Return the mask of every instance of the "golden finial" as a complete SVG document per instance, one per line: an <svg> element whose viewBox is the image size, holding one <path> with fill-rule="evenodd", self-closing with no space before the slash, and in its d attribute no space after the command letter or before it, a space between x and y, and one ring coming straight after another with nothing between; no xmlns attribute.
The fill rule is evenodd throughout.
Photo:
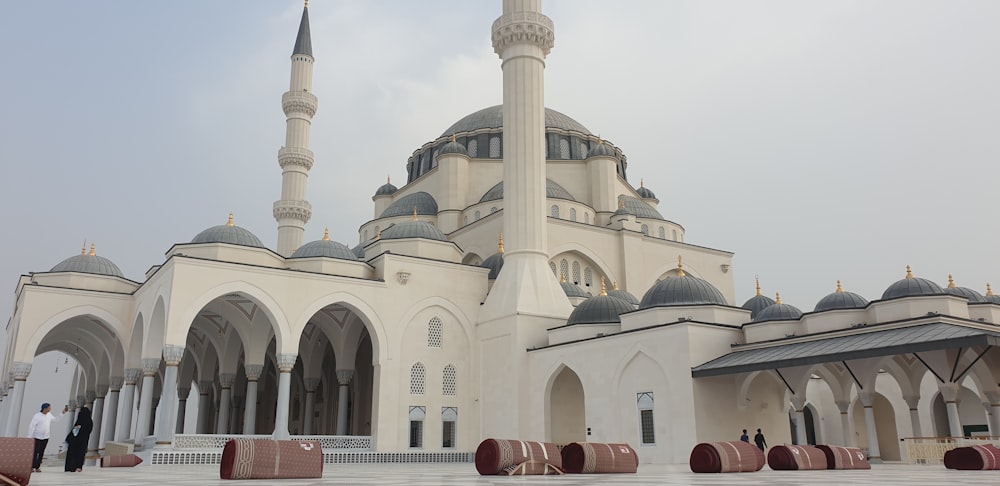
<svg viewBox="0 0 1000 486"><path fill-rule="evenodd" d="M625 207L625 202L624 198L619 198L619 207L620 209L624 209Z"/></svg>
<svg viewBox="0 0 1000 486"><path fill-rule="evenodd" d="M390 177L387 173L387 184L390 184L391 183L390 178Z"/></svg>
<svg viewBox="0 0 1000 486"><path fill-rule="evenodd" d="M228 218L227 224L226 225L231 227L234 226L234 216L232 212L230 212Z"/></svg>
<svg viewBox="0 0 1000 486"><path fill-rule="evenodd" d="M687 276L683 269L682 256L678 255L678 276L683 277Z"/></svg>
<svg viewBox="0 0 1000 486"><path fill-rule="evenodd" d="M842 287L841 280L838 279L837 282L836 292L839 293L843 293L844 291Z"/></svg>
<svg viewBox="0 0 1000 486"><path fill-rule="evenodd" d="M308 8L309 0L305 0L304 4L305 8Z"/></svg>
<svg viewBox="0 0 1000 486"><path fill-rule="evenodd" d="M780 293L776 292L776 297L775 304L782 304L782 299L781 301Z"/></svg>
<svg viewBox="0 0 1000 486"><path fill-rule="evenodd" d="M949 282L947 287L950 288L955 288L957 287L951 274L949 274L948 277L948 282Z"/></svg>
<svg viewBox="0 0 1000 486"><path fill-rule="evenodd" d="M601 279L601 285L602 283L600 295L603 296L608 296L606 288L605 277L602 276Z"/></svg>
<svg viewBox="0 0 1000 486"><path fill-rule="evenodd" d="M995 295L993 291L989 282L987 282L986 287L987 290L986 293L987 296L991 296Z"/></svg>
<svg viewBox="0 0 1000 486"><path fill-rule="evenodd" d="M85 239L82 246L81 251L81 255L87 254L86 253L86 239Z"/></svg>
<svg viewBox="0 0 1000 486"><path fill-rule="evenodd" d="M413 211L413 220L416 221L417 221L417 208L418 207L414 206Z"/></svg>
<svg viewBox="0 0 1000 486"><path fill-rule="evenodd" d="M905 277L906 279L910 279L914 278L913 273L912 275L911 267L910 265L906 265L906 273Z"/></svg>
<svg viewBox="0 0 1000 486"><path fill-rule="evenodd" d="M377 227L377 231L376 240L380 240L381 238L381 228Z"/></svg>
<svg viewBox="0 0 1000 486"><path fill-rule="evenodd" d="M598 139L598 145L603 145L604 142L602 137L599 134Z"/></svg>
<svg viewBox="0 0 1000 486"><path fill-rule="evenodd" d="M95 244L92 243L90 249L89 256L96 256L96 251Z"/></svg>
<svg viewBox="0 0 1000 486"><path fill-rule="evenodd" d="M562 272L560 282L563 283L567 283L567 280L565 272Z"/></svg>
<svg viewBox="0 0 1000 486"><path fill-rule="evenodd" d="M759 276L755 275L756 289L756 296L761 296L762 294L761 288L759 280Z"/></svg>
<svg viewBox="0 0 1000 486"><path fill-rule="evenodd" d="M325 241L329 241L330 239L328 226L326 229L325 227L323 239Z"/></svg>
<svg viewBox="0 0 1000 486"><path fill-rule="evenodd" d="M617 281L613 281L613 290L618 291L616 290L620 290L618 286Z"/></svg>
<svg viewBox="0 0 1000 486"><path fill-rule="evenodd" d="M503 234L502 232L499 233L498 248L498 252L502 254L504 253L505 249L504 247Z"/></svg>

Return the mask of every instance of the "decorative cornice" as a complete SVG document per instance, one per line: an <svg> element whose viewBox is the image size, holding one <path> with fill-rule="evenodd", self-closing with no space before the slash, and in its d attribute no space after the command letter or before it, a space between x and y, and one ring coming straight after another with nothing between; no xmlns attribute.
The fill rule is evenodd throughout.
<svg viewBox="0 0 1000 486"><path fill-rule="evenodd" d="M284 169L287 166L296 166L304 168L308 172L314 164L314 152L308 149L299 147L284 147L278 150L278 158L279 166Z"/></svg>
<svg viewBox="0 0 1000 486"><path fill-rule="evenodd" d="M163 358L167 366L178 366L185 352L185 347L176 345L165 345L163 348Z"/></svg>
<svg viewBox="0 0 1000 486"><path fill-rule="evenodd" d="M144 376L152 376L158 373L161 360L160 358L145 358L141 360L142 367Z"/></svg>
<svg viewBox="0 0 1000 486"><path fill-rule="evenodd" d="M131 385L135 385L140 375L141 370L137 368L126 368L124 378L126 384Z"/></svg>
<svg viewBox="0 0 1000 486"><path fill-rule="evenodd" d="M318 108L318 100L316 96L306 91L290 91L284 93L282 97L282 107L285 114L290 117L293 114L303 114L310 118L314 116Z"/></svg>
<svg viewBox="0 0 1000 486"><path fill-rule="evenodd" d="M289 373L294 366L297 358L297 354L279 354L277 357L277 361L280 372L285 373Z"/></svg>
<svg viewBox="0 0 1000 486"><path fill-rule="evenodd" d="M248 381L257 381L260 377L263 371L263 365L257 364L249 364L244 366L245 370L246 377Z"/></svg>
<svg viewBox="0 0 1000 486"><path fill-rule="evenodd" d="M306 201L294 200L278 200L273 205L273 217L278 220L283 219L297 219L305 223L309 222L312 213L311 204Z"/></svg>
<svg viewBox="0 0 1000 486"><path fill-rule="evenodd" d="M307 393L314 393L317 389L320 383L320 378L305 378L304 381L304 385Z"/></svg>
<svg viewBox="0 0 1000 486"><path fill-rule="evenodd" d="M220 386L224 389L232 387L235 381L236 375L232 373L223 373L219 375L219 382Z"/></svg>
<svg viewBox="0 0 1000 486"><path fill-rule="evenodd" d="M15 362L13 368L12 376L15 381L25 381L29 375L31 371L32 367L32 363Z"/></svg>
<svg viewBox="0 0 1000 486"><path fill-rule="evenodd" d="M543 56L547 56L554 44L554 25L551 19L538 12L523 11L509 13L501 16L492 25L492 42L495 53L503 57L503 50L510 45L520 43L533 44L542 50Z"/></svg>

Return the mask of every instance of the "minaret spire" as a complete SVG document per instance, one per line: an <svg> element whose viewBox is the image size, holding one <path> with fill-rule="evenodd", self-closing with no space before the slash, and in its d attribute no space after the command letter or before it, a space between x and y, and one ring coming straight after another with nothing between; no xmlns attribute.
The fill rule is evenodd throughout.
<svg viewBox="0 0 1000 486"><path fill-rule="evenodd" d="M313 74L313 59L308 13L308 2L306 0L292 55L290 90L282 95L282 107L286 117L286 138L284 146L279 150L278 161L282 171L281 198L273 204L273 215L278 224L278 253L287 257L302 244L306 223L311 219L311 205L306 199L308 173L314 162L314 154L309 148L311 121L318 107L318 99L312 94Z"/></svg>

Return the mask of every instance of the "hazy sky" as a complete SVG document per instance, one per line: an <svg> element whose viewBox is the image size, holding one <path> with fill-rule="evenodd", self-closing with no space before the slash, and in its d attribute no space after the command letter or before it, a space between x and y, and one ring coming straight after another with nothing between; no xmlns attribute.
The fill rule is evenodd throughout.
<svg viewBox="0 0 1000 486"><path fill-rule="evenodd" d="M660 199L660 212L686 227L686 242L733 251L738 305L754 294L753 275L759 274L765 291L807 311L842 278L845 288L874 300L912 264L915 273L944 285L952 272L959 284L983 292L987 281L999 284L997 198L1000 152L1000 1L641 1L545 0L543 9L556 23L556 44L546 63L546 102L622 148L629 160L629 180L637 186L641 177ZM225 223L228 212L274 249L277 229L270 210L281 191L276 152L284 142L285 122L279 99L288 86L291 50L302 7L299 1L5 1L0 6L0 159L3 169L0 192L7 213L0 264L0 314L10 316L18 274L45 270L79 252L84 239L120 266L128 278L139 281L175 242L186 242L203 229ZM310 7L319 109L311 134L317 161L309 176L309 199L315 210L305 240L319 239L328 225L333 238L354 246L359 226L373 217L372 194L388 175L402 186L407 156L464 115L501 102L501 65L490 44L490 24L500 13L500 1L418 1L314 0Z"/></svg>

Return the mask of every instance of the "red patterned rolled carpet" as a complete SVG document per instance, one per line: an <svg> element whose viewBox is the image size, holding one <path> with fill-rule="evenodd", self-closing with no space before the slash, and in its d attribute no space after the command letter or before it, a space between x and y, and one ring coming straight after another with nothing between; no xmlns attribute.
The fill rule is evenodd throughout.
<svg viewBox="0 0 1000 486"><path fill-rule="evenodd" d="M254 439L232 439L225 444L220 467L220 479L278 479L301 478L322 478L323 462L322 450L318 441Z"/></svg>
<svg viewBox="0 0 1000 486"><path fill-rule="evenodd" d="M635 450L625 443L617 443L611 444L603 443L576 442L565 445L561 451L563 470L568 473L586 474L595 473L636 473L638 464L638 458Z"/></svg>
<svg viewBox="0 0 1000 486"><path fill-rule="evenodd" d="M817 445L816 447L822 451L826 457L828 469L871 469L871 466L861 448L826 445Z"/></svg>
<svg viewBox="0 0 1000 486"><path fill-rule="evenodd" d="M824 470L828 468L828 463L825 453L817 447L805 445L779 445L771 448L768 453L767 458L767 463L772 470Z"/></svg>
<svg viewBox="0 0 1000 486"><path fill-rule="evenodd" d="M4 437L0 439L0 475L12 482L23 486L29 483L32 470L32 459L35 441L31 438ZM7 480L3 482L10 484Z"/></svg>
<svg viewBox="0 0 1000 486"><path fill-rule="evenodd" d="M946 452L944 456L944 464L947 469L967 470L1000 470L1000 449L990 444L979 445L964 447L960 447Z"/></svg>
<svg viewBox="0 0 1000 486"><path fill-rule="evenodd" d="M119 455L103 456L100 462L100 467L133 467L143 462L142 459L133 454L123 454Z"/></svg>
<svg viewBox="0 0 1000 486"><path fill-rule="evenodd" d="M689 464L692 471L698 473L751 472L758 471L765 465L765 457L763 452L754 445L740 441L724 442L702 443L695 446L690 455Z"/></svg>
<svg viewBox="0 0 1000 486"><path fill-rule="evenodd" d="M543 442L496 439L490 438L485 440L478 446L475 457L476 470L482 475L492 475L503 474L503 470L531 461L535 461L551 465L561 470L562 466L562 457L556 444ZM524 471L516 474L529 474L540 469L533 466L527 466ZM544 473L534 472L535 475Z"/></svg>

